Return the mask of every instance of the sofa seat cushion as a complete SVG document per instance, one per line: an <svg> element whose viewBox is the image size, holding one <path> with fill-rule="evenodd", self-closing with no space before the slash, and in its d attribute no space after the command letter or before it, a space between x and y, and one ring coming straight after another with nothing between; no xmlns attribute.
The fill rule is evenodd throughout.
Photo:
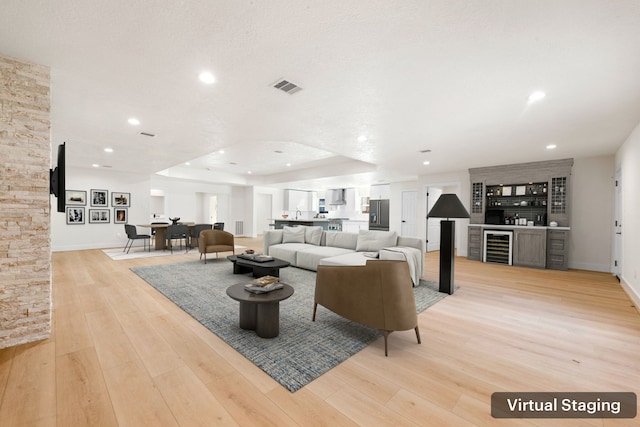
<svg viewBox="0 0 640 427"><path fill-rule="evenodd" d="M311 246L298 251L297 255L296 266L302 268L316 271L319 261L324 258L336 256L355 252L351 249L325 246Z"/></svg>
<svg viewBox="0 0 640 427"><path fill-rule="evenodd" d="M343 265L352 266L364 266L367 260L375 260L376 253L364 252L353 252L321 259L319 262L319 265L326 265L339 266Z"/></svg>
<svg viewBox="0 0 640 427"><path fill-rule="evenodd" d="M283 243L270 246L269 249L268 255L272 256L279 259L289 262L293 266L297 266L297 262L296 260L298 251L303 250L309 248L313 248L317 246L309 244L303 243Z"/></svg>

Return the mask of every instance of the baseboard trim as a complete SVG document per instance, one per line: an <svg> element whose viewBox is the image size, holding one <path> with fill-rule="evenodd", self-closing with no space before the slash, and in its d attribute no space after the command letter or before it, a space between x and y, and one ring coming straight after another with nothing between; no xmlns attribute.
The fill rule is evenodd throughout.
<svg viewBox="0 0 640 427"><path fill-rule="evenodd" d="M569 263L569 268L574 269L593 271L610 273L612 268L608 265L597 265L585 264Z"/></svg>
<svg viewBox="0 0 640 427"><path fill-rule="evenodd" d="M620 284L622 288L629 297L634 305L637 311L640 313L640 294L637 293L629 284L624 278L625 277L620 277Z"/></svg>

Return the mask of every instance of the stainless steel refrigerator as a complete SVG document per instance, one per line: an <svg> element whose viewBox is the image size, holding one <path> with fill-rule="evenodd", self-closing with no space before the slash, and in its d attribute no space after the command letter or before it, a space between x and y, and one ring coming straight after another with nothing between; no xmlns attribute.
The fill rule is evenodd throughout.
<svg viewBox="0 0 640 427"><path fill-rule="evenodd" d="M389 200L384 199L382 200L370 200L369 230L374 230L389 231Z"/></svg>

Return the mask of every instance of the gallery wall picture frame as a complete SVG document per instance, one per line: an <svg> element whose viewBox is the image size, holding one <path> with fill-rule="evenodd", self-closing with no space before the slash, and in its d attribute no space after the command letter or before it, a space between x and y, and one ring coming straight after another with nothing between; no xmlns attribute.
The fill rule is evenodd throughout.
<svg viewBox="0 0 640 427"><path fill-rule="evenodd" d="M123 208L117 207L118 208L114 208L114 224L126 224L128 220L128 212L127 208Z"/></svg>
<svg viewBox="0 0 640 427"><path fill-rule="evenodd" d="M85 224L85 207L70 206L66 206L66 223L72 225Z"/></svg>
<svg viewBox="0 0 640 427"><path fill-rule="evenodd" d="M127 192L112 192L112 202L111 200L112 207L129 207L131 206L130 201L131 203L131 194Z"/></svg>
<svg viewBox="0 0 640 427"><path fill-rule="evenodd" d="M87 192L82 190L65 190L65 205L78 206L86 206L86 202Z"/></svg>
<svg viewBox="0 0 640 427"><path fill-rule="evenodd" d="M89 209L89 223L91 224L106 223L110 223L110 209Z"/></svg>
<svg viewBox="0 0 640 427"><path fill-rule="evenodd" d="M108 207L108 190L94 189L90 189L90 205L94 207Z"/></svg>

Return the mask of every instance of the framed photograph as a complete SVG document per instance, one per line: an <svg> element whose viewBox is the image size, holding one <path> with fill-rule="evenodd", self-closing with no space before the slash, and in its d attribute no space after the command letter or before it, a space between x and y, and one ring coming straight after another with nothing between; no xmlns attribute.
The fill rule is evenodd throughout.
<svg viewBox="0 0 640 427"><path fill-rule="evenodd" d="M87 192L79 190L65 190L65 205L82 206L86 206L86 200Z"/></svg>
<svg viewBox="0 0 640 427"><path fill-rule="evenodd" d="M90 189L90 200L91 206L98 207L108 207L108 190Z"/></svg>
<svg viewBox="0 0 640 427"><path fill-rule="evenodd" d="M130 207L130 193L116 192L112 192L112 207Z"/></svg>
<svg viewBox="0 0 640 427"><path fill-rule="evenodd" d="M128 213L126 208L114 208L114 223L117 224L126 224L128 220Z"/></svg>
<svg viewBox="0 0 640 427"><path fill-rule="evenodd" d="M66 208L66 224L85 224L85 207L80 207L71 206Z"/></svg>
<svg viewBox="0 0 640 427"><path fill-rule="evenodd" d="M525 195L526 191L526 186L522 185L523 186L516 186L516 192L515 190L516 196L518 196Z"/></svg>
<svg viewBox="0 0 640 427"><path fill-rule="evenodd" d="M511 196L512 194L512 187L510 186L504 186L502 189L502 195L505 196Z"/></svg>
<svg viewBox="0 0 640 427"><path fill-rule="evenodd" d="M89 209L89 223L110 223L110 209Z"/></svg>

